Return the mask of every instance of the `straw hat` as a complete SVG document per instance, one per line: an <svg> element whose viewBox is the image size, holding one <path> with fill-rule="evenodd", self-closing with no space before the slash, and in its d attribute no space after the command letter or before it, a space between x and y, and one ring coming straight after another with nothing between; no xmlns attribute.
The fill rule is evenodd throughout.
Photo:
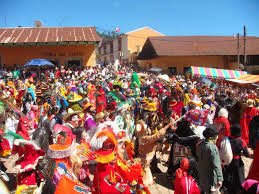
<svg viewBox="0 0 259 194"><path fill-rule="evenodd" d="M105 115L103 112L100 112L96 114L95 117L97 119L103 119Z"/></svg>
<svg viewBox="0 0 259 194"><path fill-rule="evenodd" d="M68 118L73 115L79 115L83 112L79 111L74 111L73 109L69 108L68 111L68 113L64 115L63 120L66 121L67 121Z"/></svg>
<svg viewBox="0 0 259 194"><path fill-rule="evenodd" d="M247 102L248 107L254 107L255 103L256 102L252 99L248 99Z"/></svg>

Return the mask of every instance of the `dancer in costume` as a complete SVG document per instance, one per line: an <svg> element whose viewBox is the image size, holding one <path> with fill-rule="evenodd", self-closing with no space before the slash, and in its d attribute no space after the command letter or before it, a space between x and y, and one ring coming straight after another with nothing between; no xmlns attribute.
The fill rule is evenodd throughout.
<svg viewBox="0 0 259 194"><path fill-rule="evenodd" d="M117 194L115 193L122 194L120 193L126 194L130 194L130 188L126 181L116 172L114 167L114 163L116 159L115 153L117 149L117 142L116 138L114 134L110 128L106 128L101 131L97 133L97 137L95 142L90 142L96 145L93 146L96 147L100 147L99 149L95 151L96 161L98 162L94 176L92 192L94 194L110 193Z"/></svg>

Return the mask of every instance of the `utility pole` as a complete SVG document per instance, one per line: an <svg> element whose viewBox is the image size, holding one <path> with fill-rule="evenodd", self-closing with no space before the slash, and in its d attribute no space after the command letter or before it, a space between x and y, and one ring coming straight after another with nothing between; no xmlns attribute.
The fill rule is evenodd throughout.
<svg viewBox="0 0 259 194"><path fill-rule="evenodd" d="M247 61L246 50L246 28L244 24L244 66L246 70Z"/></svg>
<svg viewBox="0 0 259 194"><path fill-rule="evenodd" d="M240 45L239 38L240 36L238 32L237 37L237 50L238 64L238 70L240 66L240 54L239 49L240 51Z"/></svg>

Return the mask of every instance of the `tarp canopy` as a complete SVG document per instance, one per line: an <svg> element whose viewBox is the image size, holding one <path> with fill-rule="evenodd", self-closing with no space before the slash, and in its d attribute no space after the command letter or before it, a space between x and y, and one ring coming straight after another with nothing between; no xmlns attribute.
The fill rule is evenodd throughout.
<svg viewBox="0 0 259 194"><path fill-rule="evenodd" d="M236 79L232 79L228 80L230 81L242 84L258 83L259 85L259 75L254 75L248 74L243 76L242 76Z"/></svg>
<svg viewBox="0 0 259 194"><path fill-rule="evenodd" d="M216 78L223 79L235 79L242 76L247 74L247 72L245 71L241 71L231 70L221 69L211 68L201 67L191 66L189 70L186 72L187 76L198 77Z"/></svg>

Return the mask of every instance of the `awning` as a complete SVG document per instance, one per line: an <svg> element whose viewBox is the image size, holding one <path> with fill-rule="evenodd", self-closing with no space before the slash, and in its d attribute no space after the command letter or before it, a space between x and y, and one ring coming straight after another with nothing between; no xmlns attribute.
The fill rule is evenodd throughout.
<svg viewBox="0 0 259 194"><path fill-rule="evenodd" d="M259 83L259 75L252 75L248 74L243 76L242 76L236 79L232 79L228 80L230 81L242 84L258 83Z"/></svg>
<svg viewBox="0 0 259 194"><path fill-rule="evenodd" d="M243 71L230 70L222 69L211 68L201 67L191 66L189 70L185 73L189 76L202 77L214 78L225 79L235 79L242 76L247 74L247 72Z"/></svg>

